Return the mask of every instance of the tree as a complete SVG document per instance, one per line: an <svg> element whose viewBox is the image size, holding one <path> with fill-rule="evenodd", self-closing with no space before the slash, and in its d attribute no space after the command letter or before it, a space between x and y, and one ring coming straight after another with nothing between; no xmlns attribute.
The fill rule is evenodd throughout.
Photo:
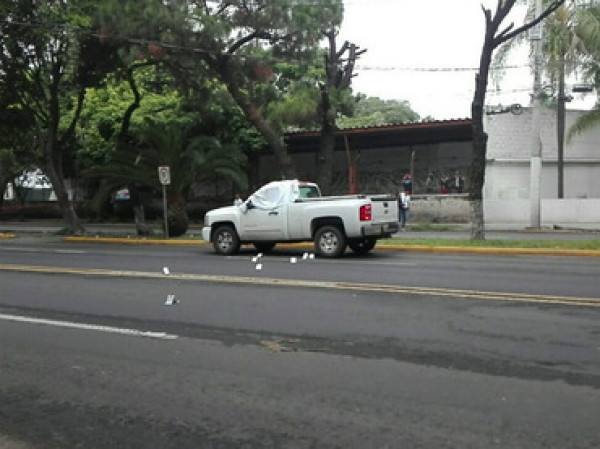
<svg viewBox="0 0 600 449"><path fill-rule="evenodd" d="M589 5L579 5L573 1L569 6L563 5L559 7L555 13L548 17L545 28L543 51L547 58L547 72L551 79L552 84L556 84L558 172L558 198L564 198L564 161L566 122L566 105L572 98L566 91L566 80L567 76L578 73L590 59L590 55L587 49L597 47L600 36L598 32L598 19L592 14Z"/></svg>
<svg viewBox="0 0 600 449"><path fill-rule="evenodd" d="M495 11L482 6L485 19L485 32L478 73L476 74L474 95L471 107L473 135L472 158L472 163L470 171L470 180L469 197L471 208L471 240L485 240L483 204L483 189L485 178L485 170L487 147L487 135L484 129L483 120L485 100L491 63L494 51L502 44L538 24L563 4L565 0L553 0L539 16L519 27L515 28L513 23L506 26L502 25L518 0L498 0Z"/></svg>
<svg viewBox="0 0 600 449"><path fill-rule="evenodd" d="M23 0L6 0L0 7L0 17L4 17L0 24L0 76L3 88L13 92L13 106L23 114L29 126L31 138L38 148L39 165L50 179L65 221L65 233L71 234L84 230L70 200L65 183L66 172L64 161L69 158L77 122L80 116L85 96L85 89L96 82L106 60L92 50L96 40L91 34L91 13L95 6L93 1L65 2L58 1L34 2ZM65 122L66 111L71 111L69 121Z"/></svg>
<svg viewBox="0 0 600 449"><path fill-rule="evenodd" d="M589 82L598 91L600 88L600 6L594 3L590 3L585 10L586 14L582 18L577 24L577 34L585 44L585 52L587 56L584 61L582 70L585 81ZM582 115L578 118L569 130L567 136L567 142L576 135L590 129L600 123L600 103L598 100L593 108Z"/></svg>
<svg viewBox="0 0 600 449"><path fill-rule="evenodd" d="M180 122L156 122L150 119L146 119L145 127L139 134L134 145L120 146L106 164L91 168L83 173L84 178L92 180L102 180L95 199L96 206L103 204L111 194L120 188L128 187L133 195L139 196L141 190L160 191L161 187L157 172L158 166L169 166L171 173L171 184L167 186L169 231L170 236L178 236L184 234L189 226L186 208L186 200L191 186L200 176L217 174L233 180L240 188L245 189L247 180L244 168L245 156L237 147L221 144L216 138L194 134L192 125L184 125Z"/></svg>
<svg viewBox="0 0 600 449"><path fill-rule="evenodd" d="M321 136L319 156L320 162L317 167L317 179L320 187L325 194L330 194L334 159L336 124L338 113L343 102L344 95L349 95L356 61L366 50L360 50L356 45L346 41L338 51L336 42L337 32L333 29L324 32L328 42L328 51L325 57L325 82L319 83L320 97L319 108L318 108L321 121Z"/></svg>
<svg viewBox="0 0 600 449"><path fill-rule="evenodd" d="M369 97L363 94L359 94L356 99L356 103L354 107L353 115L349 117L344 116L338 119L338 124L340 128L380 126L410 123L418 122L422 119L419 114L412 109L407 101L389 100L384 100L378 97Z"/></svg>
<svg viewBox="0 0 600 449"><path fill-rule="evenodd" d="M326 5L297 0L241 1L219 1L195 3L179 0L162 4L147 0L127 1L114 0L103 3L105 24L117 37L120 33L137 39L160 44L173 67L178 64L181 71L192 70L204 70L224 84L232 97L248 119L259 131L267 143L276 154L283 177L295 177L295 170L281 136L263 115L248 93L248 81L253 77L268 78L271 71L268 63L254 56L257 49L271 47L274 56L281 59L290 58L301 59L305 51L316 47L322 36L323 24L341 23L343 8L341 0L328 0Z"/></svg>
<svg viewBox="0 0 600 449"><path fill-rule="evenodd" d="M573 97L566 92L566 80L569 76L580 73L590 59L588 48L597 47L598 35L598 20L591 14L592 8L587 4L581 5L575 1L559 6L553 14L549 15L544 24L544 30L542 37L543 70L546 80L544 104L549 107L556 108L557 126L556 130L558 171L557 194L558 198L564 198L564 154L566 123L566 105ZM495 58L497 63L502 63L508 53L516 45L524 43L526 35L522 34L511 41L506 43L500 50ZM530 4L528 9L527 16L533 19L535 12L534 4ZM544 5L550 5L550 0L544 0Z"/></svg>

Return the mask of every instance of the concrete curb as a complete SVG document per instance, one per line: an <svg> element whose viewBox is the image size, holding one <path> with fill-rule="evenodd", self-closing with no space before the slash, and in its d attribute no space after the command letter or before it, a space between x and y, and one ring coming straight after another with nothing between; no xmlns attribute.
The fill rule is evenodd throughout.
<svg viewBox="0 0 600 449"><path fill-rule="evenodd" d="M86 237L70 236L63 238L63 241L71 242L94 243L103 243L124 244L137 245L142 244L165 245L173 245L190 246L207 245L203 240L182 240L166 239L144 238L135 237L131 238L111 237Z"/></svg>
<svg viewBox="0 0 600 449"><path fill-rule="evenodd" d="M377 246L375 250L444 253L467 254L498 255L568 256L575 257L600 257L600 250L574 250L543 248L502 248L480 247L436 246L396 245L387 245L383 244ZM137 245L144 244L186 246L204 246L209 244L201 240L150 239L146 238L84 237L71 236L63 238L63 241L71 242L92 243L103 243ZM283 247L306 248L312 248L313 244L305 243L286 244L282 243L277 246Z"/></svg>

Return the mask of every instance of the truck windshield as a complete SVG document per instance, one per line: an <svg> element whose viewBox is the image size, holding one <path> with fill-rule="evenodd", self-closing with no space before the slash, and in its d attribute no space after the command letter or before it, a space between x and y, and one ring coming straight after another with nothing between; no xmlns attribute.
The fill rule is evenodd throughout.
<svg viewBox="0 0 600 449"><path fill-rule="evenodd" d="M300 198L317 198L321 196L318 187L315 185L300 185L299 190Z"/></svg>

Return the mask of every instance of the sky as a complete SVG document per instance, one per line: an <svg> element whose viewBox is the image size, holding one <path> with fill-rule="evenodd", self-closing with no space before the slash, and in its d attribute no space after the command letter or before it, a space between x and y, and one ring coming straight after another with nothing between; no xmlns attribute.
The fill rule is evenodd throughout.
<svg viewBox="0 0 600 449"><path fill-rule="evenodd" d="M484 35L485 19L480 5L495 8L496 0L345 0L345 13L338 41L340 46L346 40L368 51L357 60L357 76L353 80L353 91L389 100L409 101L411 107L422 117L430 116L438 120L458 119L471 117L470 108L473 97L475 81ZM533 76L529 67L528 50L526 46L519 51L515 51L508 61L504 76L498 84L490 80L486 101L488 105L507 105L518 103L524 106L529 106L533 84ZM596 95L589 94L583 99L579 96L567 106L572 109L585 109L591 107ZM508 26L513 21L517 27L522 24L525 9L521 7L504 23Z"/></svg>

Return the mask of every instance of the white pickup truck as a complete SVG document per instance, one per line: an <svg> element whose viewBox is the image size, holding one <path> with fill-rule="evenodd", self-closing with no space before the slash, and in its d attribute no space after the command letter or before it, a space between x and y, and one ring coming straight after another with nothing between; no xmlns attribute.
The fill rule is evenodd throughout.
<svg viewBox="0 0 600 449"><path fill-rule="evenodd" d="M295 180L270 182L258 190L239 206L228 206L206 212L202 234L204 241L212 243L217 254L232 254L237 252L242 244L253 244L258 251L266 253L274 248L277 243L314 241L316 255L323 257L340 257L348 245L356 254L366 254L375 247L377 239L386 238L399 230L398 217L398 205L396 197L392 195L357 195L322 197L317 184Z"/></svg>

